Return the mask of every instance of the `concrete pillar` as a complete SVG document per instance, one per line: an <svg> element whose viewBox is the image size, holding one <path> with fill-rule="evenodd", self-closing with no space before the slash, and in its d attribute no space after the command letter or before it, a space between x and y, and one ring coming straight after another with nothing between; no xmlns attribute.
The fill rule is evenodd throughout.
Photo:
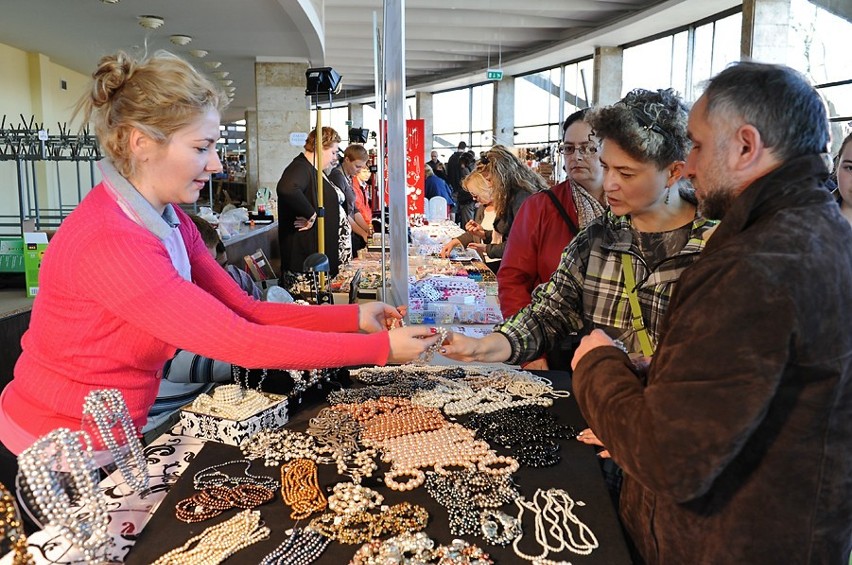
<svg viewBox="0 0 852 565"><path fill-rule="evenodd" d="M618 47L596 47L594 54L594 64L593 105L611 105L621 99L622 77L623 49Z"/></svg>
<svg viewBox="0 0 852 565"><path fill-rule="evenodd" d="M493 117L492 121L493 125L493 129L492 134L493 144L501 144L511 148L515 144L514 135L515 92L515 82L514 77L504 77L504 79L494 83Z"/></svg>
<svg viewBox="0 0 852 565"><path fill-rule="evenodd" d="M356 128L360 128L364 127L363 124L364 117L363 104L359 102L355 103L350 103L348 107L348 115L353 127ZM340 132L343 137L344 132ZM344 133L348 135L348 131Z"/></svg>
<svg viewBox="0 0 852 565"><path fill-rule="evenodd" d="M429 92L415 92L416 118L424 120L424 140L425 158L427 162L430 158L430 154L433 147L434 128L433 119L433 95Z"/></svg>
<svg viewBox="0 0 852 565"><path fill-rule="evenodd" d="M307 63L255 62L255 75L257 102L257 180L258 186L265 186L274 190L283 170L302 149L289 144L289 137L292 132L308 132L311 126L310 117L305 95Z"/></svg>
<svg viewBox="0 0 852 565"><path fill-rule="evenodd" d="M802 66L791 60L793 54L800 50L794 49L791 44L790 27L790 0L743 0L742 23L741 56L745 58L767 63L784 64L802 68Z"/></svg>
<svg viewBox="0 0 852 565"><path fill-rule="evenodd" d="M258 112L255 110L247 110L244 115L246 123L245 142L246 176L247 188L250 202L254 202L254 197L259 186L258 181L258 174L259 170L258 161L258 141L257 137L258 119Z"/></svg>

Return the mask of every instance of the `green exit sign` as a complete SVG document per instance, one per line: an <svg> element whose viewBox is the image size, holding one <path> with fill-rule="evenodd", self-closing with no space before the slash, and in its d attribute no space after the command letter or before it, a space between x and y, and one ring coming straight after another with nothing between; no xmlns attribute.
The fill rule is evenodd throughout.
<svg viewBox="0 0 852 565"><path fill-rule="evenodd" d="M498 80L496 81L502 80L503 76L503 71L501 70L487 69L486 74L487 80Z"/></svg>

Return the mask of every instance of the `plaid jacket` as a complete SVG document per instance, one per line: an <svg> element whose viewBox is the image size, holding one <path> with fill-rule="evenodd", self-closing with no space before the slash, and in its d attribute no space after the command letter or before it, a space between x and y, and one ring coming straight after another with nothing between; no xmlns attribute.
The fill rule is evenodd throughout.
<svg viewBox="0 0 852 565"><path fill-rule="evenodd" d="M575 332L587 333L593 329L600 328L613 338L621 340L630 352L641 352L639 341L633 328L631 311L625 288L622 266L622 253L628 252L631 256L644 323L653 344L658 342L660 325L676 283L683 270L694 262L705 245L703 234L716 223L696 216L687 243L678 253L653 266L646 265L633 240L629 216L617 217L608 211L577 235L564 251L558 267L548 282L533 290L531 303L495 329L509 339L513 352L507 363L516 364L536 358L559 342L559 337Z"/></svg>

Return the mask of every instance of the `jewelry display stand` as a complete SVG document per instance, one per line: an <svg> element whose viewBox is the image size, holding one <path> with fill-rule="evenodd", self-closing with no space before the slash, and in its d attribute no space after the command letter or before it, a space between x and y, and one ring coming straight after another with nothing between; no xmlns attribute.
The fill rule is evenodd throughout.
<svg viewBox="0 0 852 565"><path fill-rule="evenodd" d="M107 531L109 519L105 501L98 490L99 474L94 460L91 440L85 432L73 432L65 428L59 428L40 438L18 457L19 468L25 482L22 490L28 506L37 512L42 522L57 529L72 545L80 551L85 562L90 564L103 563L111 541ZM85 512L76 512L74 508L84 508Z"/></svg>

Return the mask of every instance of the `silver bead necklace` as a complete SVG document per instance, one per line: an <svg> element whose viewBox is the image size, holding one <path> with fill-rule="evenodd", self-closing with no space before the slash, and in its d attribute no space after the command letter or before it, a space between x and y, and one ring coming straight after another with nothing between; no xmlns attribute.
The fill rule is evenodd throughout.
<svg viewBox="0 0 852 565"><path fill-rule="evenodd" d="M120 391L116 389L92 390L84 399L83 414L94 420L94 428L102 443L109 451L127 486L135 493L141 493L148 489L150 477L142 446L134 426L124 399ZM113 430L120 426L124 442L120 441Z"/></svg>
<svg viewBox="0 0 852 565"><path fill-rule="evenodd" d="M28 502L39 510L46 522L56 527L64 537L81 550L87 563L98 563L111 541L107 531L109 519L106 506L97 488L99 482L97 467L94 460L91 440L85 432L78 431L74 432L66 428L59 428L38 439L18 457L19 468L25 478L32 497Z"/></svg>

